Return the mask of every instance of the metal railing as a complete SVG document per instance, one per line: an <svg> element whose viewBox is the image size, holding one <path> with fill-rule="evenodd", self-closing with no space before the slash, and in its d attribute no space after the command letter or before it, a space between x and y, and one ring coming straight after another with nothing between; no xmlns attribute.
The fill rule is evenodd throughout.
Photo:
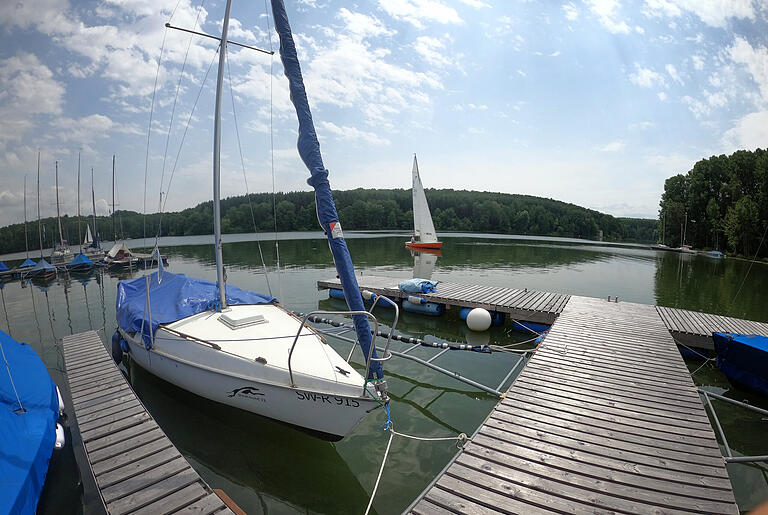
<svg viewBox="0 0 768 515"><path fill-rule="evenodd" d="M698 393L703 396L705 406L709 411L714 421L715 428L722 442L725 449L725 453L724 460L728 463L749 463L768 462L768 455L734 456L716 412L712 403L710 397L738 406L745 408L757 413L768 416L768 410L763 409L711 392L698 388Z"/></svg>

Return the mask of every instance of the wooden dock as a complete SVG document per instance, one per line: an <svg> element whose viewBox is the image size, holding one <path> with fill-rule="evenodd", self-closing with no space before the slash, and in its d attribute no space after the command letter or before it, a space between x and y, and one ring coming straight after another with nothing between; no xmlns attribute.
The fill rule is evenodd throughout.
<svg viewBox="0 0 768 515"><path fill-rule="evenodd" d="M572 296L548 335L507 393L465 448L411 507L412 513L607 513L739 513L717 441L692 379L663 320L653 306L629 303L610 303L605 300Z"/></svg>
<svg viewBox="0 0 768 515"><path fill-rule="evenodd" d="M712 337L712 332L730 332L746 334L756 334L768 336L768 324L759 322L674 308L662 307L656 307L665 325L677 342L685 345L710 349L714 348Z"/></svg>
<svg viewBox="0 0 768 515"><path fill-rule="evenodd" d="M545 324L552 324L569 300L569 295L531 290L444 282L440 282L436 293L418 295L430 302L444 304L448 306L476 308L477 307L508 314L514 319ZM377 276L357 276L360 289L370 291L379 295L402 299L409 295L399 290L398 285L403 279ZM342 289L338 279L317 281L317 289Z"/></svg>
<svg viewBox="0 0 768 515"><path fill-rule="evenodd" d="M172 513L225 514L233 513L221 499L200 477L179 452L147 411L109 355L96 332L91 331L64 337L62 343L69 388L68 404L75 410L68 410L76 452L84 485L94 484L97 494L93 496L102 504L103 510L110 514L168 514Z"/></svg>

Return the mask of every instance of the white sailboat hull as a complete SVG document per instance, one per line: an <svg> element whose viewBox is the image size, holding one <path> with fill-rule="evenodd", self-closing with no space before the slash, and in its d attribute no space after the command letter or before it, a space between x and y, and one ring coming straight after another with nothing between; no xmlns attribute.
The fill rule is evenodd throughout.
<svg viewBox="0 0 768 515"><path fill-rule="evenodd" d="M295 387L291 386L288 371L278 367L267 369L266 365L166 332L162 327L157 330L153 347L148 351L138 336L132 336L121 329L121 334L128 343L132 360L148 372L185 390L210 400L320 433L328 439L341 439L350 432L360 419L380 404L369 395L363 395L362 386L335 383L294 372Z"/></svg>

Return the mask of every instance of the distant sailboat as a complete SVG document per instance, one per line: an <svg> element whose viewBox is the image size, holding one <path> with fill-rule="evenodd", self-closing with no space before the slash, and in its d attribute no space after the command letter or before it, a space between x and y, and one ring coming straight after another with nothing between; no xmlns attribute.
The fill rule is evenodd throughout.
<svg viewBox="0 0 768 515"><path fill-rule="evenodd" d="M59 237L58 241L54 246L51 256L51 264L58 266L64 265L68 263L72 260L73 256L68 243L64 238L61 221L59 197L58 172L58 160L55 163L56 176L56 194L57 216L57 221Z"/></svg>
<svg viewBox="0 0 768 515"><path fill-rule="evenodd" d="M40 153L38 153L37 182L37 207L38 229L40 256L40 260L35 266L28 270L23 272L21 276L22 279L31 278L42 280L49 280L54 278L57 272L55 267L48 263L43 256L43 236L44 228L42 227L40 213Z"/></svg>
<svg viewBox="0 0 768 515"><path fill-rule="evenodd" d="M413 202L414 232L410 241L406 242L406 246L416 249L440 249L442 245L438 240L429 208L419 174L416 155L414 155L412 174L413 186Z"/></svg>
<svg viewBox="0 0 768 515"><path fill-rule="evenodd" d="M27 217L26 198L27 186L26 175L25 173L24 182L24 221L25 243L26 260L21 264L16 267L13 271L13 277L20 277L23 273L32 269L36 265L36 261L29 259L29 246L27 226Z"/></svg>

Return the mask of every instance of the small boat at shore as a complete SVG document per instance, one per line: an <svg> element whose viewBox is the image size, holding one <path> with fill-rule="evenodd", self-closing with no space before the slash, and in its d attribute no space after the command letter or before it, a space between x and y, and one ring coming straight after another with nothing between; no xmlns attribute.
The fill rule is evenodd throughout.
<svg viewBox="0 0 768 515"><path fill-rule="evenodd" d="M414 230L411 240L406 242L406 247L416 250L428 249L437 250L442 247L442 242L438 241L434 225L422 184L420 178L416 155L414 154L412 173L413 206Z"/></svg>
<svg viewBox="0 0 768 515"><path fill-rule="evenodd" d="M53 451L64 446L64 429L57 423L64 406L56 386L42 361L30 346L16 341L4 332L0 330L0 350L5 370L0 375L0 457L0 513L35 514L41 496Z"/></svg>
<svg viewBox="0 0 768 515"><path fill-rule="evenodd" d="M768 396L768 336L749 334L726 333L714 332L713 339L717 356L717 366L728 378L737 383Z"/></svg>

